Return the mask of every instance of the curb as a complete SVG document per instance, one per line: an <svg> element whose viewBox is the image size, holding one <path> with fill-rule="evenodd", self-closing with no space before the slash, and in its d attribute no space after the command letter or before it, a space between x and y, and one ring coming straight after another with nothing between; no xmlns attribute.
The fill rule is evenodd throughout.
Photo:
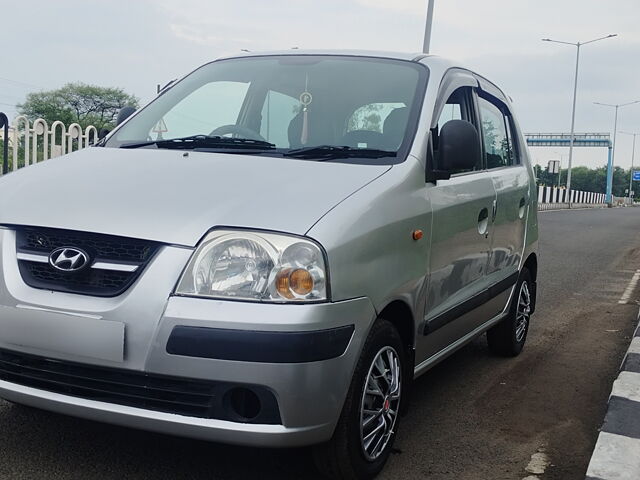
<svg viewBox="0 0 640 480"><path fill-rule="evenodd" d="M587 470L586 480L640 480L640 325L638 325L621 366L621 370L613 385L608 404L607 412ZM640 320L640 312L638 318Z"/></svg>

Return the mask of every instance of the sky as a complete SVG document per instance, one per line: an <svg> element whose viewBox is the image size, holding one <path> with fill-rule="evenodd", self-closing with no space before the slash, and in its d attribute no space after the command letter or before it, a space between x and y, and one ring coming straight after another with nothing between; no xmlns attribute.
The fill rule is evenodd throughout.
<svg viewBox="0 0 640 480"><path fill-rule="evenodd" d="M91 0L32 0L28 2L0 0L0 110L12 117L28 92L57 88L70 81L120 87L147 102L154 97L157 83L162 85L219 56L237 53L244 49L254 51L292 48L345 48L419 52L422 46L427 0L121 0L102 2ZM435 0L431 53L458 60L497 83L512 97L522 129L527 132L569 132L570 126L576 47L540 41L544 38L580 43L614 33L619 36L584 46L581 50L575 132L613 132L614 108L600 107L592 102L619 104L640 100L640 0ZM606 164L606 149L575 148L573 164L594 167ZM640 132L640 104L619 109L618 131ZM549 159L560 159L566 168L568 149L532 148L533 161L545 165ZM615 165L630 167L632 136L620 134L617 140ZM635 150L640 153L640 136Z"/></svg>

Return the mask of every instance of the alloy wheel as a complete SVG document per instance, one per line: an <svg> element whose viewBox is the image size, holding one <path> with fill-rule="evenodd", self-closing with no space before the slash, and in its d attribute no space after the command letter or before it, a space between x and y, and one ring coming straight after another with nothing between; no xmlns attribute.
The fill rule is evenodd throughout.
<svg viewBox="0 0 640 480"><path fill-rule="evenodd" d="M360 426L361 442L364 455L370 461L376 460L382 453L392 437L398 414L401 395L401 364L398 354L395 349L389 346L384 346L375 356L365 380L365 386L361 403Z"/></svg>
<svg viewBox="0 0 640 480"><path fill-rule="evenodd" d="M522 282L518 296L518 303L516 313L516 331L515 333L517 342L522 342L526 334L527 329L531 313L531 297L527 281Z"/></svg>

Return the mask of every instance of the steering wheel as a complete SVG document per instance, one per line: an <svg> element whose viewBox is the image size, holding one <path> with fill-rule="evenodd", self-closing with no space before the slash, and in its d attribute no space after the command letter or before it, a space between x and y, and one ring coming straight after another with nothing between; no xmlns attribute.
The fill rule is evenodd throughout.
<svg viewBox="0 0 640 480"><path fill-rule="evenodd" d="M256 132L249 128L240 125L234 124L227 124L219 127L213 130L210 134L212 136L222 136L232 134L242 138L246 138L254 140L266 141L266 139Z"/></svg>

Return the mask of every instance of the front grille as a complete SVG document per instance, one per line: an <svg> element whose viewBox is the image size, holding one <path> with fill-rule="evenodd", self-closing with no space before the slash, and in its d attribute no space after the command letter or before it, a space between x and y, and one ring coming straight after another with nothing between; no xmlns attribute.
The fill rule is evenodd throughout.
<svg viewBox="0 0 640 480"><path fill-rule="evenodd" d="M27 227L18 230L18 248L33 251L49 252L56 248L67 246L75 246L85 249L100 259L136 262L143 262L149 259L154 252L154 243L148 241L123 237L56 229Z"/></svg>
<svg viewBox="0 0 640 480"><path fill-rule="evenodd" d="M228 392L233 392L237 385L224 382L218 382L172 377L141 372L84 365L4 350L0 350L0 379L11 383L86 399L193 417L226 420L246 423L281 424L277 402L272 392L264 387L256 386L249 387L259 398L261 406L260 412L253 418L240 419L228 406Z"/></svg>
<svg viewBox="0 0 640 480"><path fill-rule="evenodd" d="M121 290L123 285L129 284L134 273L100 270L90 271L85 271L78 274L68 274L54 270L50 265L46 264L29 262L25 262L24 270L27 274L26 277L46 285L53 285L64 286L67 291L72 291L83 290L83 293L115 291Z"/></svg>
<svg viewBox="0 0 640 480"><path fill-rule="evenodd" d="M19 259L18 263L23 280L29 285L36 288L95 296L112 297L122 294L139 276L159 248L159 243L144 240L99 234L47 228L25 227L16 228L17 253L40 255L40 261ZM73 247L82 249L89 255L91 264L98 262L120 265L135 266L136 271L123 271L101 268L85 268L76 272L64 272L56 269L42 259L56 249L64 247Z"/></svg>

